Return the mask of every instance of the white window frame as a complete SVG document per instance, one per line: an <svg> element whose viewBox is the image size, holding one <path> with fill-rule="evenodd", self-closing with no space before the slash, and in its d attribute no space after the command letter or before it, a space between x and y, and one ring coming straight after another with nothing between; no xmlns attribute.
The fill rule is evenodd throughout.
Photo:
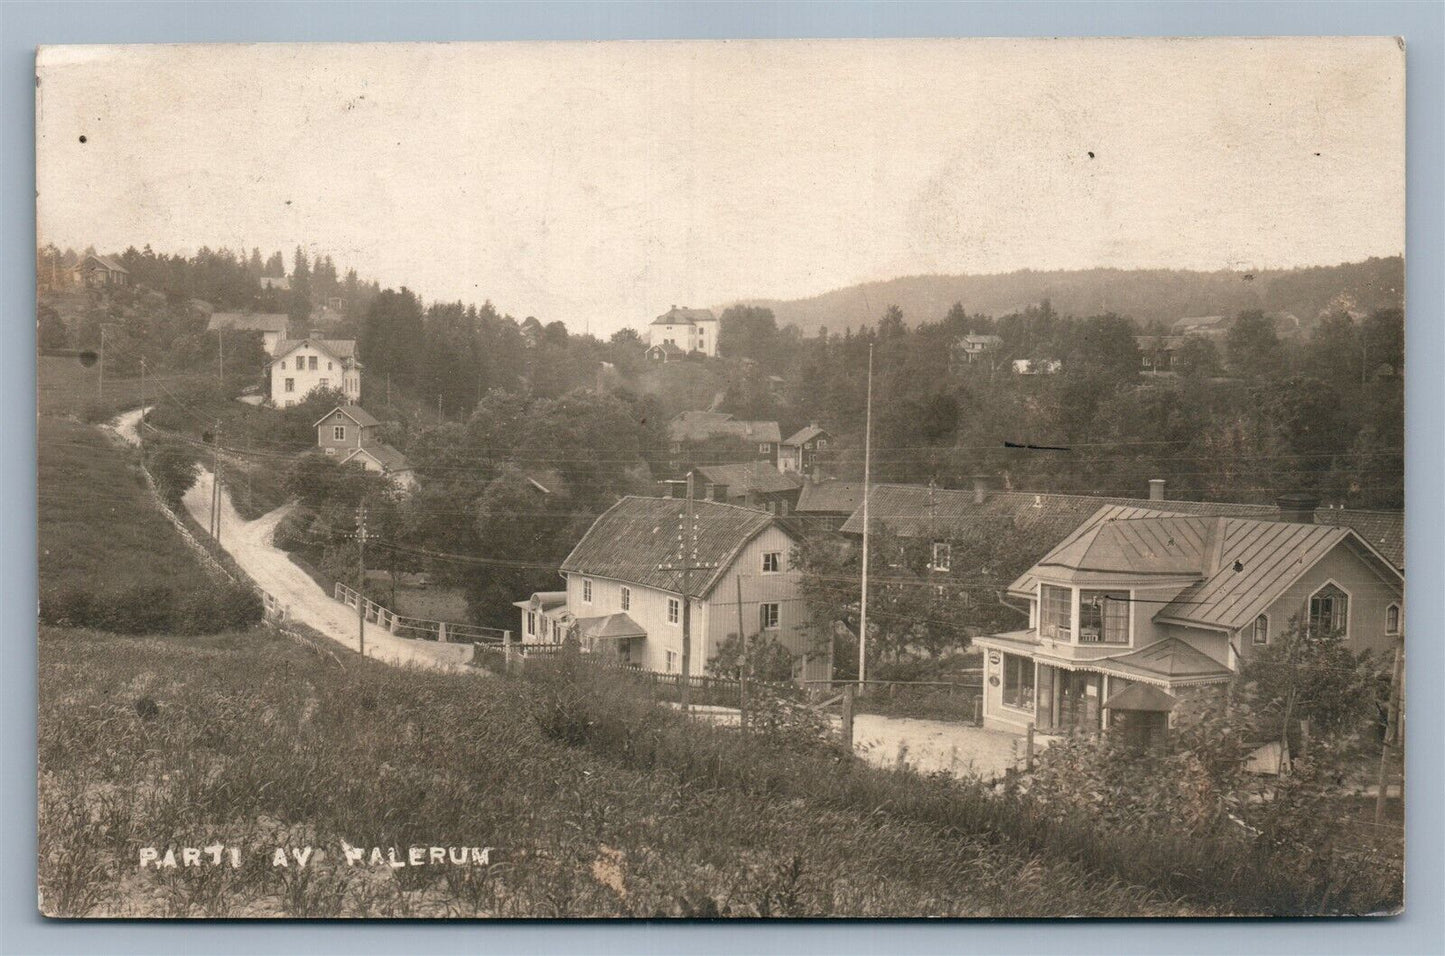
<svg viewBox="0 0 1445 956"><path fill-rule="evenodd" d="M999 665L1000 695L1000 705L1010 710L1032 714L1036 712L1038 684L1037 663L1032 657L1004 652ZM1030 691L1029 702L1027 706L1021 706L1016 703L1010 703L1005 699L1008 691L1008 662L1010 658L1025 662L1033 669L1033 675L1030 685Z"/></svg>
<svg viewBox="0 0 1445 956"><path fill-rule="evenodd" d="M629 611L631 608L631 588L625 585L620 587L620 607L622 611Z"/></svg>
<svg viewBox="0 0 1445 956"><path fill-rule="evenodd" d="M1312 615L1310 606L1317 595L1328 587L1333 586L1343 593L1347 600L1342 631L1342 639L1348 641L1351 636L1350 620L1355 604L1353 593L1336 580L1329 577L1310 593L1305 605L1306 615L1306 627L1309 626Z"/></svg>
<svg viewBox="0 0 1445 956"><path fill-rule="evenodd" d="M782 551L770 551L763 553L761 566L763 574L777 574L781 573L782 569L781 559ZM774 567L769 568L770 558Z"/></svg>
<svg viewBox="0 0 1445 956"><path fill-rule="evenodd" d="M779 630L781 619L781 606L779 602L766 602L759 604L760 626L761 630Z"/></svg>
<svg viewBox="0 0 1445 956"><path fill-rule="evenodd" d="M582 582L582 599L583 603L589 604L593 603L593 581L589 578L584 578Z"/></svg>
<svg viewBox="0 0 1445 956"><path fill-rule="evenodd" d="M668 649L665 653L665 673L674 673L676 669L677 653Z"/></svg>
<svg viewBox="0 0 1445 956"><path fill-rule="evenodd" d="M1057 634L1062 632L1065 636L1061 639L1069 643L1074 642L1075 634L1077 613L1075 607L1076 597L1071 587L1041 582L1038 586L1038 632L1042 638L1045 625L1043 618L1043 611L1047 608L1047 604L1044 600L1044 588L1055 588L1065 592L1067 596L1066 604L1069 614L1069 621L1067 627L1061 632L1057 631L1051 639L1060 640Z"/></svg>
<svg viewBox="0 0 1445 956"><path fill-rule="evenodd" d="M295 393L295 378L285 378L284 383L284 391L287 393Z"/></svg>
<svg viewBox="0 0 1445 956"><path fill-rule="evenodd" d="M949 572L951 568L951 542L935 541L932 546L931 570L938 572Z"/></svg>
<svg viewBox="0 0 1445 956"><path fill-rule="evenodd" d="M333 440L338 441L346 441L346 427L343 423L333 426Z"/></svg>
<svg viewBox="0 0 1445 956"><path fill-rule="evenodd" d="M1399 603L1391 602L1386 609L1386 635L1395 636L1401 633L1401 609ZM1391 620L1392 614L1394 619L1392 624Z"/></svg>
<svg viewBox="0 0 1445 956"><path fill-rule="evenodd" d="M536 636L536 614L532 611L528 611L526 620L527 628L527 634L530 636Z"/></svg>
<svg viewBox="0 0 1445 956"><path fill-rule="evenodd" d="M1268 614L1263 614L1258 615L1251 626L1251 642L1252 646L1267 646L1269 642L1270 632L1270 623ZM1263 638L1261 641L1261 621L1263 624Z"/></svg>
<svg viewBox="0 0 1445 956"><path fill-rule="evenodd" d="M1072 632L1075 642L1083 645L1120 647L1133 646L1134 622L1132 607L1134 593L1132 589L1090 588L1078 588ZM1085 604L1083 596L1085 591L1114 592L1126 594L1126 637L1124 641L1084 641L1082 636L1083 628L1082 618ZM1100 611L1101 639L1107 624L1102 606Z"/></svg>
<svg viewBox="0 0 1445 956"><path fill-rule="evenodd" d="M680 624L680 612L681 608L679 599L670 597L667 600L667 622L671 625L676 625Z"/></svg>
<svg viewBox="0 0 1445 956"><path fill-rule="evenodd" d="M321 377L319 381L319 386L323 388L329 387L329 379L325 377Z"/></svg>

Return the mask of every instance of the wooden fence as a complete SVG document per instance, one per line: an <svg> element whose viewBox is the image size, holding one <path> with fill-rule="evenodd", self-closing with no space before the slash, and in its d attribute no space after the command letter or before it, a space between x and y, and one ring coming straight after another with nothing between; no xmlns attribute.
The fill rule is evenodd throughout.
<svg viewBox="0 0 1445 956"><path fill-rule="evenodd" d="M362 595L358 595L356 590L338 581L334 586L334 598L349 608L356 608L358 599L363 602L365 620L377 624L396 636L408 639L433 641L443 643L466 643L499 647L510 643L510 631L462 623L400 616L390 609Z"/></svg>

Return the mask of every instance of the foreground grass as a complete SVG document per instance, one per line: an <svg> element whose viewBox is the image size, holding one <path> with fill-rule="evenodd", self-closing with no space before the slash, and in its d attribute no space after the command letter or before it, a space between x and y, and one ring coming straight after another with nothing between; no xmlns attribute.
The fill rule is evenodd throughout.
<svg viewBox="0 0 1445 956"><path fill-rule="evenodd" d="M166 916L935 916L1176 915L1183 909L1146 891L982 837L896 817L884 807L849 808L803 787L717 787L701 769L615 758L548 732L549 690L527 682L401 671L343 654L343 664L267 629L197 638L130 637L43 627L40 636L40 886L43 912L51 915ZM343 839L356 846L493 846L491 866L348 867L337 852ZM219 842L243 848L245 865L141 871L139 848L203 846ZM276 846L319 848L306 869L273 867Z"/></svg>
<svg viewBox="0 0 1445 956"><path fill-rule="evenodd" d="M38 475L39 575L42 592L75 587L98 592L161 584L181 592L211 587L211 582L174 528L156 508L146 488L141 470L132 455L95 427L60 418L42 416L38 424Z"/></svg>

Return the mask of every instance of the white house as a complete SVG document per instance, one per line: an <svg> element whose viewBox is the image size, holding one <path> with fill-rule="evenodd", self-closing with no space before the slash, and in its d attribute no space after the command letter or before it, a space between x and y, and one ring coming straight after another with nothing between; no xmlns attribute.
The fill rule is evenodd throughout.
<svg viewBox="0 0 1445 956"><path fill-rule="evenodd" d="M359 402L362 364L357 360L354 340L325 340L313 331L311 336L300 340L286 340L279 343L270 366L271 382L271 401L278 407L289 407L302 401L315 388L340 389L351 402Z"/></svg>
<svg viewBox="0 0 1445 956"><path fill-rule="evenodd" d="M601 515L561 564L565 592L540 592L514 604L520 609L522 643L559 643L574 634L585 652L611 654L630 665L661 673L681 673L684 605L687 601L691 638L690 674L701 675L723 641L741 629L750 637L774 638L795 654L794 678L826 679L831 676L831 646L817 646L800 593L799 573L791 570L788 561L797 539L766 512L711 501L628 496ZM678 528L687 528L686 560L699 569L686 574L678 568Z"/></svg>
<svg viewBox="0 0 1445 956"><path fill-rule="evenodd" d="M656 347L670 344L685 353L696 351L710 357L716 357L719 321L710 310L683 308L673 305L670 310L654 319L649 328L649 346Z"/></svg>
<svg viewBox="0 0 1445 956"><path fill-rule="evenodd" d="M274 357L279 346L285 341L290 318L285 314L216 312L211 315L207 328L208 332L236 331L241 332L257 331L261 333L263 347L267 354Z"/></svg>

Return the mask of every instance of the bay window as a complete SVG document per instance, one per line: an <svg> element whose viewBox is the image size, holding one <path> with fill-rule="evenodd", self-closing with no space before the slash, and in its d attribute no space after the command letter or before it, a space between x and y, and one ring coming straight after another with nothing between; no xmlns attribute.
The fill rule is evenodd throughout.
<svg viewBox="0 0 1445 956"><path fill-rule="evenodd" d="M1125 592L1113 592L1085 590L1080 592L1079 643L1110 643L1127 644L1129 640L1129 594Z"/></svg>
<svg viewBox="0 0 1445 956"><path fill-rule="evenodd" d="M1047 584L1042 584L1040 596L1040 635L1051 639L1067 641L1072 639L1071 589Z"/></svg>

